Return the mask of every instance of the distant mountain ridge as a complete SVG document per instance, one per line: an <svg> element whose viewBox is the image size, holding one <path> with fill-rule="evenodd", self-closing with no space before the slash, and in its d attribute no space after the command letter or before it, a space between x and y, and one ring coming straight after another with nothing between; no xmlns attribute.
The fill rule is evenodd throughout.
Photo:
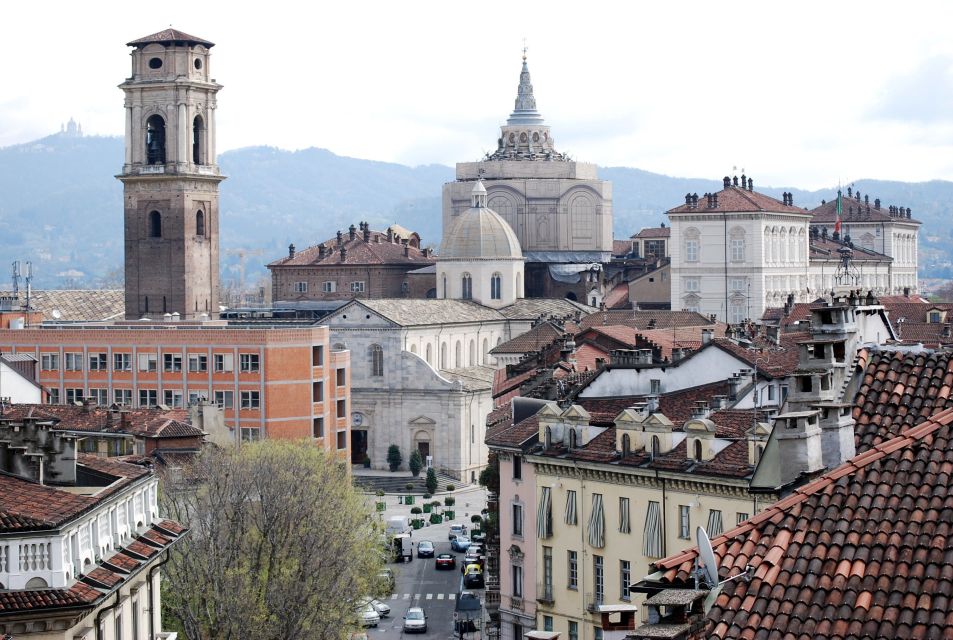
<svg viewBox="0 0 953 640"><path fill-rule="evenodd" d="M263 256L248 259L246 281L251 281L267 273L262 265L285 254L290 242L302 248L324 240L364 219L375 229L397 222L420 233L425 244L439 245L441 230L441 186L455 177L453 168L441 165L409 166L340 156L318 147L293 152L266 147L249 147L220 154L219 163L227 179L221 186L223 277L228 280L237 270L236 257L225 254L227 249L263 249ZM122 264L122 185L114 177L121 169L125 150L120 137L81 137L60 133L30 143L0 148L0 264L8 265L14 260L33 260L37 287L114 285ZM671 177L627 167L600 168L600 177L613 182L614 236L625 239L643 227L666 222L665 211L682 203L686 194L720 190L722 181ZM921 238L921 275L927 277L953 276L953 234L948 223L949 203L953 202L953 182L939 180L921 183L857 180L853 187L883 202L912 208L914 217L924 222ZM793 192L795 205L811 208L836 195L833 189L810 191L785 186L768 188L755 184L755 189L779 198L783 191ZM0 271L0 284L10 278Z"/></svg>

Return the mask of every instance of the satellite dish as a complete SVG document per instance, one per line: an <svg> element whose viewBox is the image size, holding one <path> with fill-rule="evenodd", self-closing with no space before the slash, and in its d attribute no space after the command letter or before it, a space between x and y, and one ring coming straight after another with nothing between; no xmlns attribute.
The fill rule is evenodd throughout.
<svg viewBox="0 0 953 640"><path fill-rule="evenodd" d="M718 567L708 534L703 527L699 526L696 529L696 543L698 547L698 556L696 560L696 588L702 581L711 589L719 584Z"/></svg>
<svg viewBox="0 0 953 640"><path fill-rule="evenodd" d="M56 309L53 309L51 313L52 317L57 320L62 318L62 314L60 310Z"/></svg>

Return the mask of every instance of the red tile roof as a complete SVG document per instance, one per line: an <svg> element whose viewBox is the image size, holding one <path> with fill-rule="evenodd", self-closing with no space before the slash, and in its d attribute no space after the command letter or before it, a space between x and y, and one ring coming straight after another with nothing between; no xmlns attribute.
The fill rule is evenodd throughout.
<svg viewBox="0 0 953 640"><path fill-rule="evenodd" d="M642 330L652 328L659 329L664 328L696 326L708 326L713 324L710 318L699 313L686 311L640 310L609 310L594 312L584 317L579 324L580 331L596 326L621 325ZM655 325L650 326L653 320Z"/></svg>
<svg viewBox="0 0 953 640"><path fill-rule="evenodd" d="M836 241L831 238L811 237L809 241L810 260L827 260L837 261L841 260L840 250L848 246L844 242ZM855 262L892 262L893 258L872 250L863 248L854 242L853 246L849 247L852 251L851 260Z"/></svg>
<svg viewBox="0 0 953 640"><path fill-rule="evenodd" d="M632 249L632 244L631 240L625 240L613 239L612 252L612 256L624 256L629 254Z"/></svg>
<svg viewBox="0 0 953 640"><path fill-rule="evenodd" d="M214 43L208 41L188 34L172 28L168 28L161 31L138 39L127 43L127 46L142 46L153 43L158 43L165 44L175 42L184 42L200 44L210 48L214 46Z"/></svg>
<svg viewBox="0 0 953 640"><path fill-rule="evenodd" d="M780 201L761 193L733 186L717 192L718 200L718 207L708 208L706 197L700 196L697 208L690 208L686 203L667 211L668 214L678 213L705 214L714 214L718 215L728 212L758 212L791 213L808 216L811 214L802 208L784 204Z"/></svg>
<svg viewBox="0 0 953 640"><path fill-rule="evenodd" d="M520 335L497 346L490 350L490 354L517 353L521 354L538 351L550 345L565 334L565 330L551 321L541 323Z"/></svg>
<svg viewBox="0 0 953 640"><path fill-rule="evenodd" d="M951 508L948 481L953 472L953 410L947 409L895 438L880 443L786 497L735 528L711 540L722 578L739 574L749 563L754 570L751 582L734 581L725 585L707 616L707 627L699 636L716 639L741 638L777 639L822 638L953 638L953 617L949 614L953 597L953 572L948 556L953 546L953 526L945 515ZM652 564L651 570L662 571L661 583L689 586L697 550L693 548Z"/></svg>
<svg viewBox="0 0 953 640"><path fill-rule="evenodd" d="M604 299L604 304L607 309L624 309L629 308L630 304L629 297L629 287L627 282L620 282L611 289L606 295Z"/></svg>
<svg viewBox="0 0 953 640"><path fill-rule="evenodd" d="M855 196L847 196L845 193L842 197L842 204L841 219L843 224L872 222L899 222L916 223L920 221L890 215L890 205L882 205L879 209L875 207L875 202L865 202ZM813 216L812 223L817 224L827 223L833 225L837 218L837 199L835 193L832 199L817 207L811 211Z"/></svg>
<svg viewBox="0 0 953 640"><path fill-rule="evenodd" d="M189 423L188 411L183 409L137 408L123 409L122 414L106 407L67 405L35 405L21 404L6 407L0 417L0 421L18 421L26 419L55 420L55 430L86 432L122 433L147 438L167 438L200 437L204 435L202 431ZM127 420L126 426L121 423L121 414Z"/></svg>
<svg viewBox="0 0 953 640"><path fill-rule="evenodd" d="M666 226L660 227L644 228L637 233L631 236L632 239L644 239L667 238L671 237L671 228Z"/></svg>
<svg viewBox="0 0 953 640"><path fill-rule="evenodd" d="M322 243L296 252L293 258L287 256L269 263L268 267L336 266L343 265L409 265L412 269L436 263L436 258L431 255L426 257L420 248L407 245L408 255L404 256L404 245L396 241L388 240L386 232L370 231L369 241L365 242L362 231L358 231L352 240L348 232L343 232L342 245L338 245L336 237ZM323 244L327 249L324 256L320 256L320 248ZM345 258L341 257L341 246L346 249Z"/></svg>
<svg viewBox="0 0 953 640"><path fill-rule="evenodd" d="M538 434L539 426L538 417L534 415L514 425L508 425L509 419L486 436L485 442L488 447L513 448L519 448L528 449L538 442Z"/></svg>
<svg viewBox="0 0 953 640"><path fill-rule="evenodd" d="M789 376L797 369L799 354L798 342L811 338L810 334L805 331L795 333L781 333L778 345L764 336L755 336L751 340L754 346L750 348L743 346L732 340L725 338L714 338L713 344L742 360L753 369L757 365L758 372L769 378L783 378Z"/></svg>

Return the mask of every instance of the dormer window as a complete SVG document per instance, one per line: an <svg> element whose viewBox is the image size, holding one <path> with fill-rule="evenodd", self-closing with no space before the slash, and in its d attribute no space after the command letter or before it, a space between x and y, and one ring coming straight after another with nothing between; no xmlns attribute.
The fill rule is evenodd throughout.
<svg viewBox="0 0 953 640"><path fill-rule="evenodd" d="M939 323L942 321L941 316L941 312L937 310L929 311L928 318L928 323Z"/></svg>
<svg viewBox="0 0 953 640"><path fill-rule="evenodd" d="M552 444L552 429L548 425L545 429L544 438L544 447L547 449L551 448Z"/></svg>
<svg viewBox="0 0 953 640"><path fill-rule="evenodd" d="M652 436L651 446L651 450L653 459L658 457L660 453L660 441L658 436Z"/></svg>
<svg viewBox="0 0 953 640"><path fill-rule="evenodd" d="M693 445L693 452L694 460L699 462L702 461L702 444L700 439L695 439Z"/></svg>
<svg viewBox="0 0 953 640"><path fill-rule="evenodd" d="M623 434L622 439L622 456L624 457L629 455L630 451L630 438L629 434Z"/></svg>
<svg viewBox="0 0 953 640"><path fill-rule="evenodd" d="M577 435L575 429L569 429L569 449L576 449L578 445L577 440Z"/></svg>

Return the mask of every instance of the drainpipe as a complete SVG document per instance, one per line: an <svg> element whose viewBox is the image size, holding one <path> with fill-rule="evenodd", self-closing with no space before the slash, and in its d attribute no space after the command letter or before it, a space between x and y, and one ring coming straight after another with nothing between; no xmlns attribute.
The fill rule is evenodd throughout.
<svg viewBox="0 0 953 640"><path fill-rule="evenodd" d="M662 488L661 522L662 528L662 558L667 557L667 529L666 524L667 520L666 515L667 511L666 482L665 478L660 478L658 470L656 470L656 479L661 480Z"/></svg>
<svg viewBox="0 0 953 640"><path fill-rule="evenodd" d="M116 601L110 606L102 608L96 615L96 636L97 640L103 640L101 621L104 614L117 607L120 603L120 593L117 589L116 596Z"/></svg>
<svg viewBox="0 0 953 640"><path fill-rule="evenodd" d="M153 566L147 573L147 582L149 601L149 622L150 638L155 638L155 619L154 615L155 607L153 587L153 577L156 571L170 560L170 555L168 549L165 553L165 559Z"/></svg>
<svg viewBox="0 0 953 640"><path fill-rule="evenodd" d="M724 318L727 325L729 321L729 311L728 298L729 294L728 287L728 254L727 231L727 210L723 213L724 225L724 281L725 293Z"/></svg>

